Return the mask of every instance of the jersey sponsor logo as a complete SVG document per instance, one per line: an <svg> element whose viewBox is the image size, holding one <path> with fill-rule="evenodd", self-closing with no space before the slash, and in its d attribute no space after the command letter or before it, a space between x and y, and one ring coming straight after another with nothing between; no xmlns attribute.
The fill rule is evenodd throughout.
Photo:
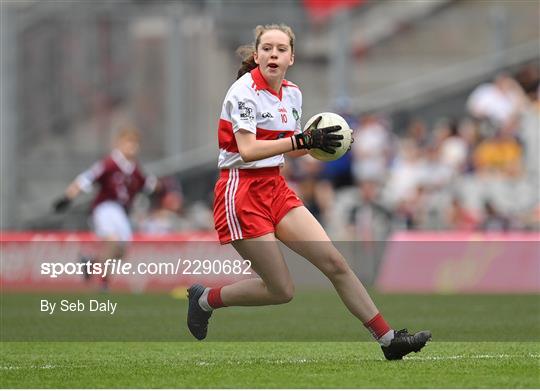
<svg viewBox="0 0 540 391"><path fill-rule="evenodd" d="M245 102L239 100L238 104L238 108L241 112L240 113L240 118L243 120L254 120L253 109L250 107L246 106Z"/></svg>
<svg viewBox="0 0 540 391"><path fill-rule="evenodd" d="M274 118L272 114L269 112L264 112L266 113L262 113L262 118L268 118L272 119Z"/></svg>

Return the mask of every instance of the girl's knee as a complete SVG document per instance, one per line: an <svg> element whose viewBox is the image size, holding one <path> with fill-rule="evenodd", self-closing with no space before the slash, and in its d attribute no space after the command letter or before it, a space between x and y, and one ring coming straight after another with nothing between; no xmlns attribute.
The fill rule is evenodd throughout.
<svg viewBox="0 0 540 391"><path fill-rule="evenodd" d="M271 293L275 304L282 304L290 302L293 298L294 296L294 285L291 283L284 285L272 290L270 293Z"/></svg>
<svg viewBox="0 0 540 391"><path fill-rule="evenodd" d="M323 271L326 276L331 279L344 275L350 272L351 270L347 262L343 256L336 250L328 254L327 254L325 262L324 261Z"/></svg>

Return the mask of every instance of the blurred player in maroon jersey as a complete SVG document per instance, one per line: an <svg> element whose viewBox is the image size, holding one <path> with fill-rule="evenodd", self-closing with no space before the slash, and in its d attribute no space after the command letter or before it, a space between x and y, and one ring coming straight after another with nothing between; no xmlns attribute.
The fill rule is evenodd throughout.
<svg viewBox="0 0 540 391"><path fill-rule="evenodd" d="M109 259L119 259L123 256L127 242L131 241L132 235L132 230L128 214L134 198L141 191L153 192L159 187L157 178L153 176L145 176L137 160L137 156L140 148L140 134L138 130L132 127L123 127L116 136L115 146L110 154L103 159L95 163L87 170L77 176L73 182L69 185L60 199L56 200L53 206L55 211L60 212L66 210L72 201L79 195L81 191L90 192L94 184L99 184L99 190L92 204L92 215L94 230L97 236L107 241L105 250L101 257L103 261ZM108 281L105 277L102 282L104 290L108 288Z"/></svg>

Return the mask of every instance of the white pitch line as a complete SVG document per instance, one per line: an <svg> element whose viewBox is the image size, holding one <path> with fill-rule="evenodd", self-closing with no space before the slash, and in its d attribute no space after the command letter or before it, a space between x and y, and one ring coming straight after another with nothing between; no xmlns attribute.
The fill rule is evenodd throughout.
<svg viewBox="0 0 540 391"><path fill-rule="evenodd" d="M516 355L502 354L492 355L488 354L476 355L464 355L442 356L428 356L408 357L404 357L404 360L417 361L433 361L456 360L467 360L490 359L530 358L540 358L540 354L534 354L530 353L525 355ZM240 361L242 360L233 361L229 360L224 362L213 362L201 361L195 364L201 366L205 366L220 365L224 364L229 365L251 365L256 363L265 364L276 364L280 365L285 364L307 364L324 363L328 361L322 360L300 359L269 359ZM352 358L352 361L373 361L374 359L365 357ZM374 360L377 361L387 361L383 358Z"/></svg>
<svg viewBox="0 0 540 391"><path fill-rule="evenodd" d="M313 363L326 362L323 360L313 360L302 358L297 359L270 359L252 360L254 361L249 360L245 361L239 360L233 361L229 360L224 362L214 362L200 361L195 364L201 366L228 364L228 365L251 364L257 363L268 364L298 364Z"/></svg>
<svg viewBox="0 0 540 391"><path fill-rule="evenodd" d="M58 367L59 366L48 364L45 365L37 366L34 365L26 367L16 366L6 366L0 367L0 370L10 370L29 369L53 369Z"/></svg>
<svg viewBox="0 0 540 391"><path fill-rule="evenodd" d="M529 353L525 355L515 355L503 354L491 355L489 354L475 355L431 356L404 357L404 360L411 361L433 361L456 360L493 359L526 358L540 358L540 354ZM257 360L257 363L270 364L296 364L319 363L328 362L325 360L313 360L302 358L297 359L277 359ZM16 366L6 366L0 367L0 370L40 369L49 369L60 368L61 366L49 364L38 366L34 365L26 367ZM198 366L207 366L227 364L229 365L252 364L255 362L247 361L229 361L223 362L212 362L200 361L195 364ZM366 358L357 358L352 361L371 361L374 359ZM379 361L387 361L381 358ZM65 366L68 367L73 368L73 366Z"/></svg>
<svg viewBox="0 0 540 391"><path fill-rule="evenodd" d="M408 360L429 361L444 360L451 360L474 359L497 359L520 358L540 358L540 354L516 355L502 354L494 355L485 354L481 355L474 355L470 356L466 355L442 356L434 356L406 357L403 359Z"/></svg>

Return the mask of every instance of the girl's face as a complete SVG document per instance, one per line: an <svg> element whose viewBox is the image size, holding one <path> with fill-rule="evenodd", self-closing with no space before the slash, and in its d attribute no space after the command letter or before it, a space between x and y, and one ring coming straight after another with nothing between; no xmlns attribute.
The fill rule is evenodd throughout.
<svg viewBox="0 0 540 391"><path fill-rule="evenodd" d="M134 160L137 156L140 147L139 140L133 137L121 137L117 143L117 147L128 160Z"/></svg>
<svg viewBox="0 0 540 391"><path fill-rule="evenodd" d="M254 61L258 64L262 74L268 82L277 82L280 84L287 70L294 62L294 55L291 48L289 35L279 30L270 30L263 33L260 38L260 42L254 55Z"/></svg>

